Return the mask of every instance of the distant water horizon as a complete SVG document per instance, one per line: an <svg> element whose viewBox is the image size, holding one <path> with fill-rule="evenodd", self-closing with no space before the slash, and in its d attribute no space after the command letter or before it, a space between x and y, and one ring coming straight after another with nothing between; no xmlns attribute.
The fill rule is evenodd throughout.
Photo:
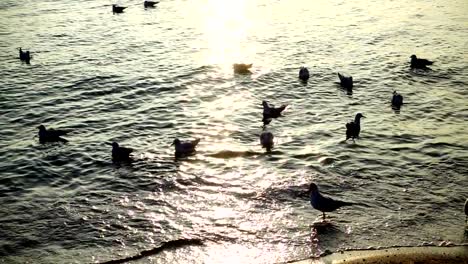
<svg viewBox="0 0 468 264"><path fill-rule="evenodd" d="M111 1L5 1L0 4L0 73L0 137L0 263L99 263L134 255L174 240L199 239L204 245L190 245L142 259L140 263L278 263L317 256L326 251L388 247L467 243L463 206L468 194L468 51L467 46L468 22L466 1L323 1L168 0L159 2L156 8L144 8L143 1L117 1L119 5L129 7L121 14L112 14ZM321 219L322 214L311 207L307 191L311 182L316 183L323 194L338 199L367 205L345 207L326 215L333 226L318 233L311 239L313 223ZM275 136L274 148L268 153L260 145L263 99L274 105L289 105L281 116L266 126ZM41 124L49 128L70 130L66 143L40 144L36 135ZM183 140L201 138L194 155L175 159L172 143L175 138ZM135 149L132 163L112 163L109 142ZM345 141L345 125L359 112L364 114L359 139ZM410 70L409 63L412 54L435 61L428 70ZM353 75L354 85L352 94L340 87L337 72ZM405 96L403 106L397 111L389 105L394 90ZM252 63L251 74L233 74L233 63ZM30 65L18 59L18 47L31 52ZM298 79L300 66L307 66L311 75L307 83Z"/></svg>

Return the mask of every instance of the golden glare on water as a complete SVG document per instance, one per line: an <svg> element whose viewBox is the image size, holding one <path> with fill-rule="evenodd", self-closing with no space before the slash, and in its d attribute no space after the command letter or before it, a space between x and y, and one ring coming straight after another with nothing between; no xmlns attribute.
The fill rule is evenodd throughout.
<svg viewBox="0 0 468 264"><path fill-rule="evenodd" d="M205 64L215 64L224 67L231 67L232 63L241 62L248 63L255 51L255 47L251 45L247 45L247 41L250 34L252 34L252 25L253 21L250 16L253 6L251 2L245 0L229 1L208 0L201 5L203 15L198 17L201 19L200 23L200 27L202 34L199 45L207 49L201 55L200 60Z"/></svg>

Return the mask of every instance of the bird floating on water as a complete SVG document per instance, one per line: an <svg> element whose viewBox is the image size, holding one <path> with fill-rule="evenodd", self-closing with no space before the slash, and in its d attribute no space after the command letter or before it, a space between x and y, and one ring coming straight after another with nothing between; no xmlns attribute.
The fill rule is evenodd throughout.
<svg viewBox="0 0 468 264"><path fill-rule="evenodd" d="M112 8L113 13L123 13L124 9L128 8L126 7L116 5L118 4L114 4L113 3Z"/></svg>
<svg viewBox="0 0 468 264"><path fill-rule="evenodd" d="M346 124L346 139L347 141L350 137L351 138L354 140L355 138L359 138L360 128L360 119L366 117L361 114L362 113L357 113L355 117L354 121L350 122Z"/></svg>
<svg viewBox="0 0 468 264"><path fill-rule="evenodd" d="M188 141L182 142L178 139L174 139L173 143L170 145L174 145L175 147L175 155L177 156L190 154L194 152L196 147L200 141L200 139L196 139L192 141Z"/></svg>
<svg viewBox="0 0 468 264"><path fill-rule="evenodd" d="M29 63L31 58L30 51L23 51L21 47L17 48L19 49L19 59L22 61L26 61L24 62Z"/></svg>
<svg viewBox="0 0 468 264"><path fill-rule="evenodd" d="M115 161L126 161L130 160L130 155L133 151L133 149L132 148L122 147L116 142L108 143L107 142L105 143L112 146L112 160Z"/></svg>
<svg viewBox="0 0 468 264"><path fill-rule="evenodd" d="M310 77L309 70L305 67L301 67L299 73L299 77L302 81L306 82L309 78Z"/></svg>
<svg viewBox="0 0 468 264"><path fill-rule="evenodd" d="M401 109L400 108L403 103L403 96L395 91L393 93L392 100L391 102L393 107L397 109Z"/></svg>
<svg viewBox="0 0 468 264"><path fill-rule="evenodd" d="M426 69L428 65L432 65L433 63L434 62L426 59L420 59L415 55L411 55L411 66L410 66L411 68Z"/></svg>
<svg viewBox="0 0 468 264"><path fill-rule="evenodd" d="M468 223L468 199L467 199L464 206L464 211L466 216L466 220Z"/></svg>
<svg viewBox="0 0 468 264"><path fill-rule="evenodd" d="M340 80L340 85L345 88L349 90L351 90L353 87L353 77L344 73L339 73L339 72L337 73Z"/></svg>
<svg viewBox="0 0 468 264"><path fill-rule="evenodd" d="M262 146L262 148L266 148L267 152L270 152L273 147L274 143L273 138L274 140L274 137L272 133L268 131L265 131L265 126L264 128L264 132L263 130L260 136L260 142Z"/></svg>
<svg viewBox="0 0 468 264"><path fill-rule="evenodd" d="M155 4L157 4L160 2L152 1L144 1L144 7L146 8L151 7L155 7Z"/></svg>
<svg viewBox="0 0 468 264"><path fill-rule="evenodd" d="M251 68L253 64L242 64L244 63L239 64L235 63L236 64L233 64L234 73L241 74L247 74L251 73L250 68Z"/></svg>
<svg viewBox="0 0 468 264"><path fill-rule="evenodd" d="M60 136L63 136L70 132L65 130L46 129L44 125L41 125L37 127L39 130L38 134L40 143L53 142L67 142L69 141L65 139Z"/></svg>
<svg viewBox="0 0 468 264"><path fill-rule="evenodd" d="M336 210L341 207L345 206L354 205L354 203L337 200L331 199L333 198L326 197L320 194L318 187L315 183L311 183L309 188L310 196L310 202L313 208L322 212L323 214L323 220L325 220L325 212L331 212Z"/></svg>
<svg viewBox="0 0 468 264"><path fill-rule="evenodd" d="M288 105L281 105L281 106L276 108L272 105L269 105L267 101L263 100L265 101L262 101L263 111L263 119L276 118L280 116L281 116L282 111L284 111L287 106Z"/></svg>

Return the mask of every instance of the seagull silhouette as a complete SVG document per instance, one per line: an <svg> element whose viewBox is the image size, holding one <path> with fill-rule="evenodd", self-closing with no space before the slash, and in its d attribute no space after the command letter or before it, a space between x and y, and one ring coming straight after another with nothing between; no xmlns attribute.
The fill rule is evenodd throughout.
<svg viewBox="0 0 468 264"><path fill-rule="evenodd" d="M274 140L274 137L272 133L268 131L265 131L265 127L264 126L264 131L261 133L260 138L260 142L262 146L262 148L266 148L267 152L270 152L273 147L274 143L273 138Z"/></svg>
<svg viewBox="0 0 468 264"><path fill-rule="evenodd" d="M112 7L112 12L115 13L123 13L124 9L128 8L126 7L116 5L118 4L113 4Z"/></svg>
<svg viewBox="0 0 468 264"><path fill-rule="evenodd" d="M282 111L284 111L287 106L288 105L283 105L277 108L276 109L273 105L269 105L267 102L268 101L262 101L263 111L263 119L277 118L277 117L281 116Z"/></svg>
<svg viewBox="0 0 468 264"><path fill-rule="evenodd" d="M175 154L176 156L185 155L193 153L200 140L201 139L196 139L192 141L188 141L182 142L178 139L174 139L173 143L170 145L174 145L175 147Z"/></svg>
<svg viewBox="0 0 468 264"><path fill-rule="evenodd" d="M349 140L347 139L352 138L354 140L355 138L359 138L360 128L360 119L366 117L361 114L362 113L357 113L355 117L355 120L346 124L346 129L347 127L346 134L346 140Z"/></svg>
<svg viewBox="0 0 468 264"><path fill-rule="evenodd" d="M160 2L152 1L144 1L144 7L146 8L151 7L155 7L155 3L156 4Z"/></svg>
<svg viewBox="0 0 468 264"><path fill-rule="evenodd" d="M343 73L339 73L339 72L337 73L340 80L340 85L345 88L349 90L352 90L353 86L353 77Z"/></svg>
<svg viewBox="0 0 468 264"><path fill-rule="evenodd" d="M301 67L299 73L299 77L301 80L305 82L309 79L310 75L308 69L305 67Z"/></svg>
<svg viewBox="0 0 468 264"><path fill-rule="evenodd" d="M105 143L112 146L112 160L115 161L126 161L130 160L130 156L129 156L133 151L133 149L131 148L121 147L117 142L114 142L110 143Z"/></svg>
<svg viewBox="0 0 468 264"><path fill-rule="evenodd" d="M57 130L51 129L47 130L44 125L41 125L37 127L39 130L38 134L40 143L53 142L68 142L68 140L60 137L63 136L70 132L69 131L61 130Z"/></svg>
<svg viewBox="0 0 468 264"><path fill-rule="evenodd" d="M322 212L323 214L323 218L325 221L325 212L331 212L336 210L341 207L345 206L354 205L354 203L337 200L321 195L318 189L318 187L315 183L311 183L309 188L310 196L310 202L313 208Z"/></svg>
<svg viewBox="0 0 468 264"><path fill-rule="evenodd" d="M426 69L428 65L432 65L433 63L434 62L426 59L420 59L415 55L411 55L411 62L410 66L411 68Z"/></svg>
<svg viewBox="0 0 468 264"><path fill-rule="evenodd" d="M403 103L403 96L395 91L393 92L392 101L392 106L397 109L401 109L400 108Z"/></svg>

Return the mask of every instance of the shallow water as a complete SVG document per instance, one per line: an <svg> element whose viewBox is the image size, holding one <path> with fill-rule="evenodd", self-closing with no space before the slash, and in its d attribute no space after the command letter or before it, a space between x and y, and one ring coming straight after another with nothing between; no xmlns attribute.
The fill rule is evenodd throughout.
<svg viewBox="0 0 468 264"><path fill-rule="evenodd" d="M468 195L468 95L466 80L468 76L468 7L465 1L300 1L214 1L163 1L154 9L144 9L141 2L118 2L129 7L124 14L112 14L109 1L65 1L39 0L34 2L8 1L0 2L0 107L0 204L0 263L88 263L120 258L158 246L165 241L183 238L199 238L206 244L166 252L139 262L170 263L273 263L305 258L329 250L403 245L438 244L442 241L464 242L463 204ZM368 205L343 208L328 215L335 226L319 233L316 247L311 240L311 224L322 216L308 203L307 188L313 180L326 195ZM266 154L259 144L261 128L261 101L265 99L276 105L289 104L283 116L268 126L275 136L275 149ZM66 144L40 144L35 136L38 124L73 130ZM172 141L176 137L184 139L201 138L196 155L174 160ZM130 164L112 164L108 141L135 148L135 161ZM345 125L359 111L365 115L360 140L345 142ZM410 71L408 63L411 54L437 61L430 71ZM354 77L355 87L351 96L339 87L336 71L345 71ZM231 65L238 62L253 63L252 75L233 75ZM393 89L403 94L405 102L400 111L393 111L389 103ZM18 46L31 50L33 57L30 65L16 59ZM308 65L312 77L306 85L297 79L299 66Z"/></svg>

